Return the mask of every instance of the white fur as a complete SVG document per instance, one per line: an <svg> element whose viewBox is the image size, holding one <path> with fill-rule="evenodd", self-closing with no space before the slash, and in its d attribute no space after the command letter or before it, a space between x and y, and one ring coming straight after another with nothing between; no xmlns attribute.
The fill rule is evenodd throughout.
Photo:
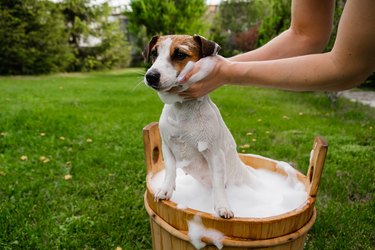
<svg viewBox="0 0 375 250"><path fill-rule="evenodd" d="M157 69L161 75L161 90L157 91L165 105L161 115L159 124L162 140L162 145L166 174L162 186L155 194L155 199L170 199L175 188L176 168L181 166L185 172L204 184L213 187L214 210L220 217L229 218L234 217L227 200L225 188L227 184L252 184L257 183L256 178L240 160L236 151L236 144L230 132L224 122L217 107L207 95L197 100L185 101L177 95L163 91L175 86L179 86L176 71L170 63L168 51L172 40L166 39L159 47L159 55L150 69ZM193 82L198 81L211 72L217 60L214 55L201 59L201 70L191 77L189 83L183 85L185 89ZM180 75L187 74L195 64L190 61L182 71Z"/></svg>

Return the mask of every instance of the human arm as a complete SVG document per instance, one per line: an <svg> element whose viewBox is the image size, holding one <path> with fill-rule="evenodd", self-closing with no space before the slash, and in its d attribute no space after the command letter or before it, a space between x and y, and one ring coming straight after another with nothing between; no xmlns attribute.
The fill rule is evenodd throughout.
<svg viewBox="0 0 375 250"><path fill-rule="evenodd" d="M291 24L289 28L260 48L229 58L229 60L238 62L253 61L270 60L321 52L325 47L328 42L331 32L333 20L333 15L335 0L293 0L291 8Z"/></svg>
<svg viewBox="0 0 375 250"><path fill-rule="evenodd" d="M370 74L375 70L375 15L372 14L375 9L375 1L371 0L362 0L358 1L348 0L341 18L338 30L335 44L331 52L320 54L313 54L282 59L263 61L235 62L218 57L217 62L212 72L203 80L191 85L191 87L180 95L190 98L194 98L204 95L226 83L267 87L297 91L336 91L351 88L359 84ZM185 80L189 79L190 75L197 69L194 69L186 75ZM199 68L199 61L196 66Z"/></svg>

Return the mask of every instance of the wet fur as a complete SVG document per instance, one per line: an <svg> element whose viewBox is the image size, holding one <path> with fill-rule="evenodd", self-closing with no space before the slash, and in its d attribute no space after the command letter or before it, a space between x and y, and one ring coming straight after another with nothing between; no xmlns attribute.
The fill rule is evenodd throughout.
<svg viewBox="0 0 375 250"><path fill-rule="evenodd" d="M230 218L234 216L228 203L225 190L226 185L234 184L255 183L251 173L240 160L236 151L236 144L230 132L226 126L217 107L208 96L195 100L185 101L176 95L167 92L168 88L178 86L177 78L186 65L202 58L205 62L197 76L204 77L215 62L212 56L216 55L218 46L214 43L203 38L198 38L190 36L165 36L152 39L148 47L147 55L152 54L155 49L160 51L159 55L153 59L153 64L147 72L159 71L160 75L160 88L157 93L165 103L160 119L159 124L162 140L162 147L166 173L164 181L160 189L155 192L155 200L170 199L175 188L176 168L181 167L186 172L204 184L213 187L214 209L218 215L224 218ZM185 60L174 60L172 56L177 47L189 55ZM188 84L183 87L187 88Z"/></svg>

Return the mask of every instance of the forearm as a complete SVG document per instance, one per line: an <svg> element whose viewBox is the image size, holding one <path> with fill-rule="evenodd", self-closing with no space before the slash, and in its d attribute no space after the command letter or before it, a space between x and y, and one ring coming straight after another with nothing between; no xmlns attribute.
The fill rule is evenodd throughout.
<svg viewBox="0 0 375 250"><path fill-rule="evenodd" d="M318 54L275 60L256 62L228 62L225 73L228 77L226 82L230 82L231 84L248 85L281 89L296 91L337 91L351 88L361 83L363 77L350 70L346 71L332 59L332 53L326 53L324 54Z"/></svg>
<svg viewBox="0 0 375 250"><path fill-rule="evenodd" d="M348 0L341 18L334 47L331 52L320 54L314 54L287 58L283 59L254 62L227 62L228 66L222 69L227 70L228 78L228 82L269 87L299 91L336 91L351 88L361 84L363 80L375 70L375 31L374 27L375 19L373 12L375 8L375 1L371 0L364 0L358 1ZM327 11L326 24L330 20ZM294 1L297 4L305 1ZM315 0L318 4L322 1ZM309 34L318 33L313 31ZM286 49L292 46L285 46ZM301 14L305 15L306 11ZM290 43L295 47L294 43ZM322 33L327 34L327 31Z"/></svg>
<svg viewBox="0 0 375 250"><path fill-rule="evenodd" d="M311 38L305 35L297 33L290 28L279 35L263 46L257 49L250 51L246 53L237 55L232 57L228 59L235 62L258 61L271 60L291 57L321 52L324 48L326 41L319 41Z"/></svg>

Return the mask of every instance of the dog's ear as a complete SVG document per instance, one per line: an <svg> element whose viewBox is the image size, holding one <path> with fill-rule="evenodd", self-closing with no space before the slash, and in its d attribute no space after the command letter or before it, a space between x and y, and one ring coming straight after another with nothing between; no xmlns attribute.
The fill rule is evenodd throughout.
<svg viewBox="0 0 375 250"><path fill-rule="evenodd" d="M151 50L154 46L158 40L159 38L159 36L153 36L149 43L145 48L143 52L144 61L147 63L150 61L150 54Z"/></svg>
<svg viewBox="0 0 375 250"><path fill-rule="evenodd" d="M205 57L215 55L217 54L221 47L216 43L205 38L199 35L194 35L193 37L194 39L199 45L201 49L201 54L202 58Z"/></svg>

